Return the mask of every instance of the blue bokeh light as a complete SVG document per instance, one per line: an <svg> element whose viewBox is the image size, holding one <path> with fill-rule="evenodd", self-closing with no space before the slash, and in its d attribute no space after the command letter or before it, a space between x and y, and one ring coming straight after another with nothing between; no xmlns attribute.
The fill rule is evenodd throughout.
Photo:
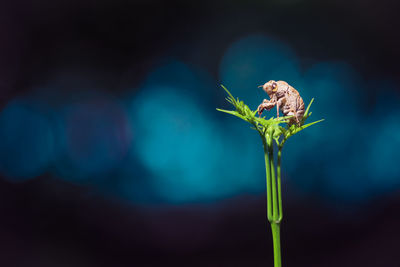
<svg viewBox="0 0 400 267"><path fill-rule="evenodd" d="M17 99L10 102L2 111L0 117L0 169L7 179L11 181L23 181L37 176L43 174L46 170L53 156L54 148L54 138L52 129L48 119L31 104L28 100Z"/></svg>
<svg viewBox="0 0 400 267"><path fill-rule="evenodd" d="M98 178L107 176L120 162L126 154L129 148L132 136L124 110L116 101L112 101L111 97L106 98L98 96L91 99L68 105L63 111L57 127L58 136L57 143L60 149L55 165L55 173L64 179L75 182L82 182L90 178Z"/></svg>
<svg viewBox="0 0 400 267"><path fill-rule="evenodd" d="M152 173L155 189L159 191L161 196L172 201L195 200L200 197L205 197L212 192L216 181L213 175L214 167L221 156L222 148L214 139L212 122L201 109L197 103L183 92L173 88L163 88L159 87L145 89L135 98L131 106L133 118L134 131L138 134L135 140L135 149L143 163Z"/></svg>
<svg viewBox="0 0 400 267"><path fill-rule="evenodd" d="M399 118L400 114L400 108L397 106L400 101L400 96L393 90L387 90L384 96L378 97L378 102L373 114L374 124L369 123L367 122L364 128L368 139L368 145L364 157L366 157L366 164L368 167L368 174L370 178L369 182L376 188L383 191L393 190L400 187L400 169L398 165L398 158L400 146L400 122Z"/></svg>
<svg viewBox="0 0 400 267"><path fill-rule="evenodd" d="M68 85L62 82L71 75L67 72L51 81L45 89L35 90L29 98L17 99L5 106L0 115L0 170L3 176L12 181L21 181L38 176L49 170L57 177L80 184L89 184L106 194L117 195L136 203L180 203L213 201L241 194L265 194L265 175L262 146L258 135L244 121L215 111L216 107L232 109L223 99L224 92L204 69L173 59L163 61L145 77L136 90L131 90L119 99L97 88L97 83L84 75L72 79ZM396 163L399 146L399 97L395 92L396 83L387 79L372 77L371 81L365 82L353 67L344 62L337 61L316 63L307 69L300 70L299 60L289 46L280 41L264 35L251 35L240 39L227 48L220 65L220 80L232 93L254 109L267 95L256 86L270 79L286 81L298 90L306 104L315 97L310 120L326 119L323 123L307 129L289 140L283 151L283 183L288 183L304 195L313 194L329 201L353 204L365 203L373 197L400 187L400 171ZM79 81L88 86L85 91L75 86L72 94L68 88ZM267 117L276 115L274 111L266 112Z"/></svg>

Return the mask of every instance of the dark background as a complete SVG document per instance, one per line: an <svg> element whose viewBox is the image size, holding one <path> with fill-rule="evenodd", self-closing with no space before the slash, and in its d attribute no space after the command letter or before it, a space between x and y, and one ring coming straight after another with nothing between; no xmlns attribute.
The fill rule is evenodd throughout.
<svg viewBox="0 0 400 267"><path fill-rule="evenodd" d="M301 93L307 104L315 96L312 119L326 118L324 122L294 137L286 146L283 157L284 217L282 224L283 266L400 266L399 239L400 169L398 165L400 143L399 66L400 55L399 6L395 1L309 1L293 0L277 1L87 1L2 1L0 8L0 216L0 265L8 266L272 266L272 240L265 213L263 158L260 139L243 122L216 112L215 107L230 108L225 102L221 82L253 109L266 97L256 86L271 79L287 81Z"/></svg>

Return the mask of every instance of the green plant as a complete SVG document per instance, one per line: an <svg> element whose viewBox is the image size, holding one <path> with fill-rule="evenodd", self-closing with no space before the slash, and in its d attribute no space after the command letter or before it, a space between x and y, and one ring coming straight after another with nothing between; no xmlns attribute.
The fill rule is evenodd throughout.
<svg viewBox="0 0 400 267"><path fill-rule="evenodd" d="M216 109L219 111L233 115L246 121L252 125L252 129L256 130L259 134L263 143L266 172L267 204L267 217L271 226L273 241L274 267L281 267L280 226L283 217L282 202L281 179L281 166L282 150L285 143L290 137L310 126L319 122L323 121L323 119L306 124L303 123L311 116L310 107L314 99L311 100L299 125L297 124L289 124L289 120L292 116L281 117L277 118L272 117L268 120L263 117L256 117L257 110L253 111L242 101L235 99L229 91L222 84L221 86L228 94L226 100L234 106L236 110L230 110ZM277 156L276 169L274 162L274 149L273 142L275 141L277 149ZM282 127L281 124L286 124L286 127Z"/></svg>

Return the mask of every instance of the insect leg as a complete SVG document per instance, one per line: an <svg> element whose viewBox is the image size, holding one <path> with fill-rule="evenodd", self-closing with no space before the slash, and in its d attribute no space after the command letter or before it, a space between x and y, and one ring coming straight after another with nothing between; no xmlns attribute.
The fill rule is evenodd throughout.
<svg viewBox="0 0 400 267"><path fill-rule="evenodd" d="M258 107L258 113L260 117L262 113L265 110L269 110L273 108L274 105L275 107L276 102L269 101L265 99L264 99L263 103L261 103Z"/></svg>
<svg viewBox="0 0 400 267"><path fill-rule="evenodd" d="M277 118L279 118L279 110L282 105L284 98L280 98L276 103L277 111Z"/></svg>
<svg viewBox="0 0 400 267"><path fill-rule="evenodd" d="M260 104L257 109L258 110L258 114L260 118L261 116L261 115L264 110L263 104Z"/></svg>
<svg viewBox="0 0 400 267"><path fill-rule="evenodd" d="M279 105L276 105L277 113L277 118L279 118Z"/></svg>

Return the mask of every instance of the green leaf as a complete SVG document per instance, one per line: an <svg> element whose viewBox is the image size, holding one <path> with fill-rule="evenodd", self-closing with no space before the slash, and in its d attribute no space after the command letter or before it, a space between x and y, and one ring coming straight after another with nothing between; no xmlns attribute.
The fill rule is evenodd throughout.
<svg viewBox="0 0 400 267"><path fill-rule="evenodd" d="M309 116L308 113L311 106L314 100L314 98L312 98L306 109L305 114L304 112L304 117L308 117Z"/></svg>
<svg viewBox="0 0 400 267"><path fill-rule="evenodd" d="M221 83L221 86L228 94L231 99L235 99L228 89L223 85Z"/></svg>
<svg viewBox="0 0 400 267"><path fill-rule="evenodd" d="M242 119L246 120L245 117L240 114L236 111L234 111L219 109L217 107L216 111L217 110L221 112L227 113L238 117Z"/></svg>
<svg viewBox="0 0 400 267"><path fill-rule="evenodd" d="M320 119L322 120L315 121L301 126L294 125L296 124L291 125L291 126L287 132L285 136L287 138L307 128L317 123L324 121L324 119Z"/></svg>

